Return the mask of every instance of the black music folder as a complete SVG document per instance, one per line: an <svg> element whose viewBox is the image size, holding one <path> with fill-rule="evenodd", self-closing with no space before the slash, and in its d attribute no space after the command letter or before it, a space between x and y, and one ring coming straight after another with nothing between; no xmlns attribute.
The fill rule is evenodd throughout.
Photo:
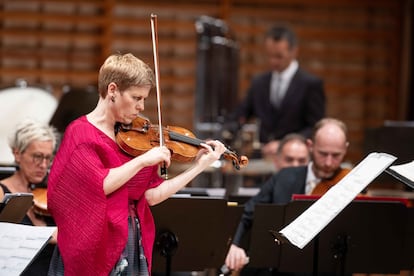
<svg viewBox="0 0 414 276"><path fill-rule="evenodd" d="M151 207L156 227L156 238L154 246L153 259L153 272L160 272L164 275L168 275L173 271L199 271L210 268L217 268L222 266L230 244L230 240L234 233L243 210L241 206L229 206L227 200L219 198L199 197L172 197L158 205Z"/></svg>
<svg viewBox="0 0 414 276"><path fill-rule="evenodd" d="M33 194L29 193L5 193L3 200L0 204L0 222L20 223L29 209L33 203Z"/></svg>

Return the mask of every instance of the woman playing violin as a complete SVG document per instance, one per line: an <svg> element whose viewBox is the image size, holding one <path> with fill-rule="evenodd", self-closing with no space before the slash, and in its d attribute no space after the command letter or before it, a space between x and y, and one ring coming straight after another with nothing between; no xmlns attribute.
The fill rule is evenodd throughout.
<svg viewBox="0 0 414 276"><path fill-rule="evenodd" d="M48 170L52 160L57 141L57 131L52 127L29 119L19 123L9 142L17 166L15 171L10 177L0 180L0 201L2 201L5 193L30 193L45 181ZM46 275L49 267L49 263L53 252L54 247L53 242L44 248L34 261L22 275ZM50 217L40 216L35 213L33 205L28 211L21 223L26 225L45 226L54 226L54 221Z"/></svg>
<svg viewBox="0 0 414 276"><path fill-rule="evenodd" d="M116 143L115 127L117 123L130 124L144 109L144 104L154 84L154 75L149 66L131 54L115 54L108 57L100 69L98 87L100 96L96 107L92 112L73 121L68 127L53 163L48 181L48 209L56 221L58 228L58 248L49 271L49 275L103 275L150 275L152 262L152 250L155 234L155 227L150 207L167 199L188 183L222 155L226 149L220 141L210 141L202 144L192 167L173 178L166 180L159 176L159 164L170 165L171 152L166 146L157 146L135 157L125 153Z"/></svg>

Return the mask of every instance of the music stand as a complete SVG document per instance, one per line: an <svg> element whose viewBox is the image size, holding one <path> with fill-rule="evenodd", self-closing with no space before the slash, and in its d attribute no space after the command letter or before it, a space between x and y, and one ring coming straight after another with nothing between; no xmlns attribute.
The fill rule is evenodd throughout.
<svg viewBox="0 0 414 276"><path fill-rule="evenodd" d="M406 220L405 213L406 207L401 203L393 201L388 202L382 201L353 201L318 234L313 241L305 247L313 246L314 252L311 256L312 260L303 261L307 265L303 267L298 265L298 260L304 256L302 250L292 246L284 247L281 254L279 270L289 272L333 273L340 275L347 273L399 273L401 268L402 246ZM312 204L313 200L302 200L289 203L286 209L286 223L292 221ZM309 254L304 257L309 258Z"/></svg>
<svg viewBox="0 0 414 276"><path fill-rule="evenodd" d="M267 204L259 204L255 206L254 218L251 230L249 248L249 266L256 268L276 268L279 266L279 262L281 247L272 241L272 237L269 233L269 229L280 229L284 224L284 219L285 205Z"/></svg>
<svg viewBox="0 0 414 276"><path fill-rule="evenodd" d="M200 271L209 268L217 268L222 266L228 249L229 239L232 235L236 226L236 218L229 220L230 215L234 216L236 210L228 210L227 201L223 199L203 197L193 197L189 198L171 198L164 202L152 208L157 231L153 256L153 272L164 272L168 275L173 271ZM237 213L241 215L242 210L238 208Z"/></svg>
<svg viewBox="0 0 414 276"><path fill-rule="evenodd" d="M33 194L29 193L21 193L7 194L6 192L5 197L9 195L9 199L4 203L0 203L0 222L20 223L23 219L29 209L33 204Z"/></svg>
<svg viewBox="0 0 414 276"><path fill-rule="evenodd" d="M401 262L401 269L404 270L412 270L414 266L413 255L412 250L413 252L414 244L414 207L410 207L412 208L407 208L406 213L406 225L404 237L403 242L403 258Z"/></svg>

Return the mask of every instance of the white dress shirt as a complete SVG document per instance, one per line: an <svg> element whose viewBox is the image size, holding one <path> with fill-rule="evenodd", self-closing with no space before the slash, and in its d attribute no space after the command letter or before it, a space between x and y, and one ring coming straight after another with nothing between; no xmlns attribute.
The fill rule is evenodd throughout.
<svg viewBox="0 0 414 276"><path fill-rule="evenodd" d="M321 179L316 177L312 169L313 163L314 162L309 162L307 170L306 184L305 189L305 194L309 195L320 181L321 181Z"/></svg>
<svg viewBox="0 0 414 276"><path fill-rule="evenodd" d="M284 71L280 72L273 71L270 86L270 100L274 105L278 107L282 101L285 95L291 81L294 75L298 69L299 65L297 60L293 60L290 64Z"/></svg>

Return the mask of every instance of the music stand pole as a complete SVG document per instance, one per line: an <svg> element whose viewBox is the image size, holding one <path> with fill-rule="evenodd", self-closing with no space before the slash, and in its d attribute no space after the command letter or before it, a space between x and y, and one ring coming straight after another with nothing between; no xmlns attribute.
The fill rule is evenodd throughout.
<svg viewBox="0 0 414 276"><path fill-rule="evenodd" d="M313 246L314 244L313 251L313 271L312 275L314 276L318 276L318 265L319 257L318 259L319 247L319 235L316 235L314 239Z"/></svg>
<svg viewBox="0 0 414 276"><path fill-rule="evenodd" d="M154 246L154 252L159 254L153 254L153 272L162 272L165 276L165 269L167 273L178 271L199 271L210 268L218 268L223 264L228 248L229 239L237 226L238 218L230 219L230 215L233 214L240 217L242 213L242 208L229 207L225 199L218 198L196 197L178 197L169 199L160 204L151 207L157 231ZM167 260L167 264L165 267L165 260Z"/></svg>
<svg viewBox="0 0 414 276"><path fill-rule="evenodd" d="M171 274L171 260L178 246L178 240L176 236L173 232L167 230L161 233L157 242L156 245L159 250L161 255L166 258L166 274L164 275L170 276Z"/></svg>
<svg viewBox="0 0 414 276"><path fill-rule="evenodd" d="M338 275L340 276L344 276L345 274L345 270L346 256L348 252L348 242L350 238L350 236L343 234L339 235L338 235L337 239L333 246L333 251L334 249L333 255L334 259L337 259L339 263L339 270Z"/></svg>

